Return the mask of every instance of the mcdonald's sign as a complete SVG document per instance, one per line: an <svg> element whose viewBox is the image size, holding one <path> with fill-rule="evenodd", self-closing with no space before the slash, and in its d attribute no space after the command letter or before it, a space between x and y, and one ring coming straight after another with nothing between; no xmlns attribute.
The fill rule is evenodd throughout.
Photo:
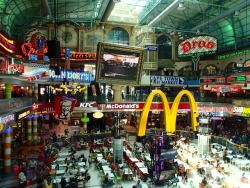
<svg viewBox="0 0 250 188"><path fill-rule="evenodd" d="M161 98L163 103L163 109L165 113L165 129L167 134L170 135L174 133L176 129L176 120L178 108L181 99L183 95L187 95L187 96L189 100L191 111L191 124L194 131L196 131L196 126L198 126L197 118L199 115L197 109L196 103L193 95L190 91L186 90L183 90L179 92L174 101L172 105L171 109L170 109L168 101L164 93L160 90L153 90L148 97L143 108L140 121L138 132L138 136L144 136L146 132L146 128L148 117L148 115L154 96L158 94Z"/></svg>

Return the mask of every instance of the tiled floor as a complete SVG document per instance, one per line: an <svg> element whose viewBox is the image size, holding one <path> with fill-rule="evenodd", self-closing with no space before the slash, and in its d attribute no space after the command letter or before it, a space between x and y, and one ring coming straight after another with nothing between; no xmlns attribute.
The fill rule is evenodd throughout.
<svg viewBox="0 0 250 188"><path fill-rule="evenodd" d="M230 182L231 188L245 188L250 187L250 184L243 184L238 182L240 178L243 173L244 172L237 167L231 164L230 169L230 176L226 177L232 182ZM1 174L0 179L0 188L14 188L18 187L18 183L16 175L12 172L13 173L5 174ZM193 171L189 177L188 181L185 185L181 182L181 178L179 176L180 182L178 183L178 187L189 188L198 188L200 183L202 179L196 172L197 171ZM100 180L99 173L95 168L93 164L93 167L89 169L89 172L91 176L91 178L89 182L86 187L101 188L103 187ZM124 181L119 184L118 187L122 186L124 188L132 188L132 186L136 184L138 177L136 177L132 180L128 181ZM49 131L56 131L57 133L58 134L63 135L64 133L64 128L67 128L65 127L57 126L52 130ZM79 154L84 154L85 156L89 156L89 151L87 150L81 150L83 151L78 151ZM153 187L157 187L155 186L149 186L146 182L142 182L142 184L143 188ZM250 171L248 170L249 171L244 171L246 176L250 181ZM30 180L33 176L32 172L28 172L27 179ZM131 137L129 139L132 145L135 140L135 136L130 136ZM36 187L35 181L33 181L33 184L27 187L31 188ZM61 152L67 151L69 149L67 148L62 148ZM31 150L25 147L23 151L27 151ZM35 177L32 179L35 180Z"/></svg>

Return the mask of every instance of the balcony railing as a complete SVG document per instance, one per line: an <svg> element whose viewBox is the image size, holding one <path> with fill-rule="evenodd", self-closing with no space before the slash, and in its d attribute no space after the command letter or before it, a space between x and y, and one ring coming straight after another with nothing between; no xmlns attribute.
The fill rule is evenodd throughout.
<svg viewBox="0 0 250 188"><path fill-rule="evenodd" d="M0 114L8 113L8 112L19 109L24 107L31 106L33 103L33 98L31 97L17 97L19 98L4 99L0 100L0 110L1 108Z"/></svg>

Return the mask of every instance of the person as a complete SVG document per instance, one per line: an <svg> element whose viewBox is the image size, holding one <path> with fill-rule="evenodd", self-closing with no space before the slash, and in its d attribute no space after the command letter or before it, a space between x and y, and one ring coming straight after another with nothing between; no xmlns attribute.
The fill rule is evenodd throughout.
<svg viewBox="0 0 250 188"><path fill-rule="evenodd" d="M136 188L142 188L142 184L141 184L140 180L138 180L136 186Z"/></svg>
<svg viewBox="0 0 250 188"><path fill-rule="evenodd" d="M60 184L61 186L61 188L66 188L67 184L67 182L64 176L63 178L62 176Z"/></svg>
<svg viewBox="0 0 250 188"><path fill-rule="evenodd" d="M203 185L206 186L207 185L207 181L205 176L204 178L203 178L201 183L205 184Z"/></svg>
<svg viewBox="0 0 250 188"><path fill-rule="evenodd" d="M88 160L89 166L90 169L92 166L92 160L90 156L89 156Z"/></svg>
<svg viewBox="0 0 250 188"><path fill-rule="evenodd" d="M113 186L113 182L109 177L109 173L106 173L104 181L104 184L105 188L108 188Z"/></svg>
<svg viewBox="0 0 250 188"><path fill-rule="evenodd" d="M29 166L30 170L31 169L34 174L35 170L37 163L34 159L34 158L30 161Z"/></svg>
<svg viewBox="0 0 250 188"><path fill-rule="evenodd" d="M19 187L22 188L26 187L26 177L23 170L19 173L18 177L19 183Z"/></svg>

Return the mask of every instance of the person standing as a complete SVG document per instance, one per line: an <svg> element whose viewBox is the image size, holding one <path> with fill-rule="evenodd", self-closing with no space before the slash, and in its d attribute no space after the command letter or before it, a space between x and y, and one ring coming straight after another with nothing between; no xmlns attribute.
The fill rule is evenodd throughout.
<svg viewBox="0 0 250 188"><path fill-rule="evenodd" d="M35 170L37 163L34 159L34 158L30 161L29 165L30 171L31 169L34 174Z"/></svg>
<svg viewBox="0 0 250 188"><path fill-rule="evenodd" d="M25 188L26 186L26 177L23 170L19 173L18 177L19 183L19 187L21 188Z"/></svg>
<svg viewBox="0 0 250 188"><path fill-rule="evenodd" d="M92 166L92 160L90 156L89 156L88 160L89 166L90 169Z"/></svg>
<svg viewBox="0 0 250 188"><path fill-rule="evenodd" d="M138 180L136 186L136 188L142 188L142 184L141 184L140 180Z"/></svg>

